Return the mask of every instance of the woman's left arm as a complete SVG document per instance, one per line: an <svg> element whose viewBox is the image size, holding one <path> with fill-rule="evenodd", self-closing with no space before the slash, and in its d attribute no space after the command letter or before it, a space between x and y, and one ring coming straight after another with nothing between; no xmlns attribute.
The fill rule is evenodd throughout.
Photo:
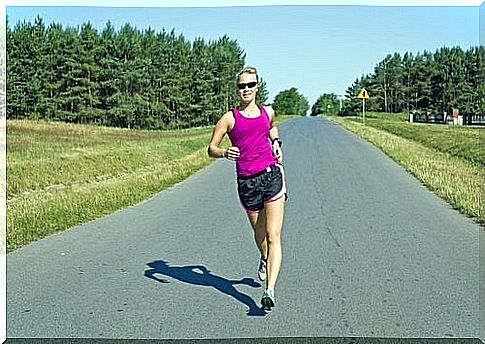
<svg viewBox="0 0 485 344"><path fill-rule="evenodd" d="M276 125L275 113L271 106L267 106L266 109L268 113L271 120L270 122L269 139L271 140L271 144L273 152L273 153L278 160L279 163L281 163L283 159L283 156L281 146L281 141L279 137L279 134L278 129Z"/></svg>

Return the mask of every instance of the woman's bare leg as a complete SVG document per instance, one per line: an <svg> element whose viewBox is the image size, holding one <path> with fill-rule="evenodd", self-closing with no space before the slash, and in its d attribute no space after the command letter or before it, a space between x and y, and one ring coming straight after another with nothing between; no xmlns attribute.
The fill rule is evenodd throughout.
<svg viewBox="0 0 485 344"><path fill-rule="evenodd" d="M281 235L284 215L285 197L278 198L278 200L265 204L266 222L266 241L268 250L267 261L267 271L266 288L273 290L275 286L278 275L281 268L282 258L282 254Z"/></svg>
<svg viewBox="0 0 485 344"><path fill-rule="evenodd" d="M254 232L254 238L257 246L262 256L265 260L267 257L267 253L266 230L266 213L264 209L259 212L255 213L248 213L248 217Z"/></svg>

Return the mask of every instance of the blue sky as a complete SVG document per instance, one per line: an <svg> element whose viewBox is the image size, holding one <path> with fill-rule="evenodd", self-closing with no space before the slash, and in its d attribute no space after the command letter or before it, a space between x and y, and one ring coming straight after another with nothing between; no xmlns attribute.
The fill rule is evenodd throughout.
<svg viewBox="0 0 485 344"><path fill-rule="evenodd" d="M267 83L271 103L276 93L294 86L313 104L321 93L345 94L346 90L356 78L373 71L374 66L388 54L410 52L434 51L443 46L459 46L465 49L479 44L479 6L391 6L346 6L324 5L302 6L229 6L204 8L178 7L111 7L104 4L105 7L60 7L48 6L6 7L10 26L21 20L33 21L38 14L48 23L59 22L65 25L76 26L88 21L101 30L109 19L118 28L126 22L140 29L150 26L157 31L163 28L169 30L173 28L191 41L196 37L215 39L225 34L236 40L246 53L246 64L256 66ZM143 1L135 3L143 6ZM125 5L136 4L132 1Z"/></svg>
<svg viewBox="0 0 485 344"><path fill-rule="evenodd" d="M479 29L479 39L480 45L485 45L485 3L484 1L480 7L479 13L480 18Z"/></svg>

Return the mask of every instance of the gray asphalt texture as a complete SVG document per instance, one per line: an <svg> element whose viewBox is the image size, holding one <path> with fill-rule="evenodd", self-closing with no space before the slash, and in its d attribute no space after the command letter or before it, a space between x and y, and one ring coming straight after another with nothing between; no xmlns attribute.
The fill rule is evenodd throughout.
<svg viewBox="0 0 485 344"><path fill-rule="evenodd" d="M320 118L296 118L279 125L283 145L286 176L289 193L283 232L283 265L276 289L276 308L267 315L258 308L263 290L257 278L258 254L249 224L237 197L233 161L219 160L181 183L138 205L41 240L7 255L7 337L165 338L322 337L484 337L479 321L479 251L479 238L484 229L453 209L376 148L328 120Z"/></svg>

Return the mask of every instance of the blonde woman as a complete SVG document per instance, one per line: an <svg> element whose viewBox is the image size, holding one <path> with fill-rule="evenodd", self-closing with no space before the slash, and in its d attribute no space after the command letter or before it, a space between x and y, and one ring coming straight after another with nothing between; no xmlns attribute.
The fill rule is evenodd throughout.
<svg viewBox="0 0 485 344"><path fill-rule="evenodd" d="M256 104L256 97L259 87L259 79L256 69L249 66L237 75L236 83L239 100L239 105L223 115L214 128L208 151L209 156L216 158L225 158L235 161L237 174L238 194L242 205L247 213L249 220L254 232L254 238L261 255L258 270L259 279L267 282L261 301L262 309L271 311L275 304L274 289L281 266L282 258L281 235L284 215L285 202L287 195L284 173L281 163L283 158L281 146L282 142L279 138L278 130L275 124L275 113L271 107ZM218 147L226 133L231 141L231 147L225 149Z"/></svg>

